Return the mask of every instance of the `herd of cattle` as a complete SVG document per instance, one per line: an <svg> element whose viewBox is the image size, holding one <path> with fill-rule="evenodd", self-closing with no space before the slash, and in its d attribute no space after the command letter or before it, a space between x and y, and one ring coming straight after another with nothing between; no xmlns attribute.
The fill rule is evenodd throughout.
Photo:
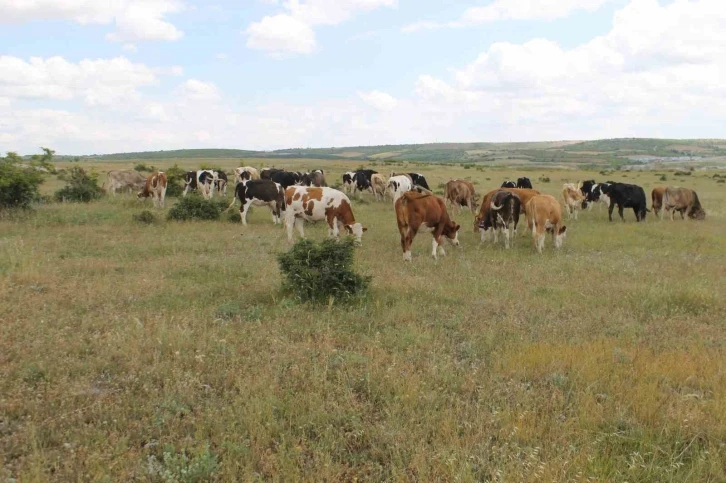
<svg viewBox="0 0 726 483"><path fill-rule="evenodd" d="M424 176L418 173L393 173L387 178L374 170L361 169L343 174L342 191L327 187L323 170L295 172L272 168L258 170L251 167L241 167L234 170L235 184L234 196L228 210L239 200L241 221L247 225L247 214L251 206L269 206L275 225L284 221L289 241L293 241L294 228L304 238L303 221L326 221L329 228L329 236L338 237L340 232L347 232L359 242L365 229L354 217L348 194L372 193L377 201L389 197L393 202L405 260L411 261L411 245L417 232L428 232L433 235L432 257L445 253L443 246L444 238L454 245L459 245L458 234L460 226L451 219L446 206L460 210L466 206L474 215L474 231L480 233L482 242L492 237L496 244L501 233L506 249L510 246L518 227L520 214L525 214L525 231L531 230L535 249L541 254L547 232L551 234L555 248L561 248L567 232L560 204L554 197L534 189L529 178L523 177L515 181L505 181L501 187L485 194L477 213L478 196L471 181L452 179L445 184L443 200L432 192ZM588 180L577 184L567 183L563 186L562 197L569 218L577 219L578 211L602 203L608 206L609 221L616 205L620 216L624 222L624 209L632 207L637 221L643 221L648 211L645 192L641 186L610 181L603 183ZM687 188L657 187L651 193L653 211L662 217L669 211L672 220L676 212L695 220L704 220L705 213L695 192ZM157 207L163 208L167 184L166 174L158 171L146 178L134 171L112 171L108 173L110 192L124 188L138 188L138 198L152 198ZM186 172L183 196L192 191L198 191L205 199L211 199L215 193L226 194L228 178L224 172L217 170L199 170Z"/></svg>

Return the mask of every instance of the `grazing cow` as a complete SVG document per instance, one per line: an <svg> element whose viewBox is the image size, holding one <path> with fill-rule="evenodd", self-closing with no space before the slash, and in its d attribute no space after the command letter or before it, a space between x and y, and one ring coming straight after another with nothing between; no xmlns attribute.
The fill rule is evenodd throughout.
<svg viewBox="0 0 726 483"><path fill-rule="evenodd" d="M502 183L501 188L515 188L517 187L515 182L513 181L507 180Z"/></svg>
<svg viewBox="0 0 726 483"><path fill-rule="evenodd" d="M534 196L539 195L539 191L535 190L511 188L500 188L488 192L484 197L478 214L474 219L474 232L476 233L479 229L479 225L486 217L486 213L490 205L492 197L499 191L507 191L516 194L520 200L520 212L524 213L524 207L529 200Z"/></svg>
<svg viewBox="0 0 726 483"><path fill-rule="evenodd" d="M652 208L651 208L657 218L660 212L660 218L662 219L664 212L661 213L663 202L663 198L666 188L667 187L656 187L651 191Z"/></svg>
<svg viewBox="0 0 726 483"><path fill-rule="evenodd" d="M403 194L412 190L414 186L410 177L405 175L397 175L392 177L388 181L388 189L390 190L391 194L394 204Z"/></svg>
<svg viewBox="0 0 726 483"><path fill-rule="evenodd" d="M271 174L270 179L275 182L280 184L284 189L294 185L299 185L301 182L301 177L299 173L295 172L289 172L282 170L277 170Z"/></svg>
<svg viewBox="0 0 726 483"><path fill-rule="evenodd" d="M284 172L285 170L284 169L272 168L262 168L260 172L260 179L271 179L272 175L275 173L280 172Z"/></svg>
<svg viewBox="0 0 726 483"><path fill-rule="evenodd" d="M442 245L444 236L455 246L459 246L458 233L460 226L452 221L449 216L443 201L435 195L412 192L406 192L395 203L396 218L400 234L404 261L411 261L411 246L414 238L418 231L433 233L432 256L436 259L438 253L445 256L445 251Z"/></svg>
<svg viewBox="0 0 726 483"><path fill-rule="evenodd" d="M496 244L498 240L498 233L502 232L504 236L505 249L510 247L510 238L514 241L513 236L516 230L518 224L521 208L521 201L517 195L508 191L502 190L498 190L492 198L485 217L481 222L479 226L482 241L485 240L487 232L492 229L494 236L494 243Z"/></svg>
<svg viewBox="0 0 726 483"><path fill-rule="evenodd" d="M164 208L165 195L167 187L167 177L165 173L159 171L151 174L147 179L144 188L137 195L138 199L152 197L154 204L157 208Z"/></svg>
<svg viewBox="0 0 726 483"><path fill-rule="evenodd" d="M343 180L343 191L347 193L352 193L355 185L354 180L355 174L354 170L343 174L342 178Z"/></svg>
<svg viewBox="0 0 726 483"><path fill-rule="evenodd" d="M286 211L285 222L289 242L293 242L293 227L297 228L301 237L305 238L303 225L305 220L310 221L326 221L329 227L329 237L338 238L340 231L344 230L356 238L357 243L361 243L362 233L368 230L355 220L349 199L343 192L327 187L290 187L285 192Z"/></svg>
<svg viewBox="0 0 726 483"><path fill-rule="evenodd" d="M205 199L211 199L213 196L214 173L210 170L199 170L197 171L190 171L185 173L185 188L183 194L184 198L190 190L198 190Z"/></svg>
<svg viewBox="0 0 726 483"><path fill-rule="evenodd" d="M125 170L121 171L117 170L107 172L109 186L108 191L115 195L117 190L136 190L143 189L146 183L146 178L134 170Z"/></svg>
<svg viewBox="0 0 726 483"><path fill-rule="evenodd" d="M592 203L588 201L588 199L591 193L593 188L596 184L595 180L587 180L580 183L580 191L585 198L582 202L581 206L584 211L585 208L592 209Z"/></svg>
<svg viewBox="0 0 726 483"><path fill-rule="evenodd" d="M528 177L521 177L517 179L517 181L516 188L523 189L533 189L533 187L531 181Z"/></svg>
<svg viewBox="0 0 726 483"><path fill-rule="evenodd" d="M322 187L326 186L325 179L322 170L315 170L315 171L304 173L301 177L301 185L305 186Z"/></svg>
<svg viewBox="0 0 726 483"><path fill-rule="evenodd" d="M677 188L669 187L665 189L663 197L663 211L666 212L670 211L672 222L674 218L675 211L678 211L683 219L685 218L684 213L690 218L696 220L701 220L705 219L706 214L701 205L698 197L695 191L687 188Z"/></svg>
<svg viewBox="0 0 726 483"><path fill-rule="evenodd" d="M526 221L529 228L531 229L533 238L533 244L538 252L541 253L544 246L545 232L552 233L553 243L557 250L561 247L566 236L566 227L563 223L561 208L557 200L553 197L549 195L539 195L531 198L525 206Z"/></svg>
<svg viewBox="0 0 726 483"><path fill-rule="evenodd" d="M354 191L355 194L358 191L369 191L373 192L371 184L371 176L374 174L378 174L377 171L368 169L363 169L361 170L356 170L354 177L353 175Z"/></svg>
<svg viewBox="0 0 726 483"><path fill-rule="evenodd" d="M422 174L416 173L408 173L412 181L414 186L419 186L426 189L426 190L430 190L429 186L425 178Z"/></svg>
<svg viewBox="0 0 726 483"><path fill-rule="evenodd" d="M228 181L227 174L220 170L213 170L214 178L214 185L218 193L222 194L223 193L226 197L227 191L227 187Z"/></svg>
<svg viewBox="0 0 726 483"><path fill-rule="evenodd" d="M470 181L455 179L447 182L445 186L444 195L444 200L452 206L456 206L461 213L461 206L467 206L471 211L473 215L476 211L476 193L473 185Z"/></svg>
<svg viewBox="0 0 726 483"><path fill-rule="evenodd" d="M235 168L235 178L236 184L244 180L253 180L260 179L260 175L257 169L252 167L241 167Z"/></svg>
<svg viewBox="0 0 726 483"><path fill-rule="evenodd" d="M243 224L247 226L247 214L251 206L268 206L272 214L273 223L278 224L281 220L281 212L285 210L284 191L281 185L270 180L264 179L257 180L245 180L237 184L235 188L235 194L231 203L227 209L228 211L235 203L236 199L240 199L240 216Z"/></svg>
<svg viewBox="0 0 726 483"><path fill-rule="evenodd" d="M601 188L603 193L607 195L610 199L610 203L608 212L610 221L612 221L612 212L615 206L618 205L618 212L622 220L624 221L623 212L624 208L633 208L636 218L638 222L645 220L647 209L646 197L643 188L636 185L621 183L613 183Z"/></svg>
<svg viewBox="0 0 726 483"><path fill-rule="evenodd" d="M377 201L385 199L386 189L386 182L384 176L380 174L373 174L371 177L371 186L374 194Z"/></svg>
<svg viewBox="0 0 726 483"><path fill-rule="evenodd" d="M568 217L577 220L578 214L578 210L582 205L586 197L581 193L581 185L576 185L573 183L567 183L563 185L562 195L566 209L568 212Z"/></svg>

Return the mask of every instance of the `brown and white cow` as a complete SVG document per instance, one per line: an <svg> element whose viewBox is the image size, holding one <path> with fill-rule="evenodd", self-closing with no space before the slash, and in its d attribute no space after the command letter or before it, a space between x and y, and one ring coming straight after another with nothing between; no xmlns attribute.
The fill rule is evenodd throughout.
<svg viewBox="0 0 726 483"><path fill-rule="evenodd" d="M476 211L476 193L473 184L466 180L454 179L446 182L444 193L444 200L449 203L452 207L457 207L460 213L462 210L461 206L467 206L471 211L473 215Z"/></svg>
<svg viewBox="0 0 726 483"><path fill-rule="evenodd" d="M652 210L655 214L655 216L662 218L664 212L661 212L662 207L663 203L663 196L667 187L657 187L652 190L651 194L652 206Z"/></svg>
<svg viewBox="0 0 726 483"><path fill-rule="evenodd" d="M459 246L458 233L460 226L451 220L442 199L434 195L415 192L405 192L397 199L395 205L396 217L400 235L404 261L411 261L411 247L414 237L419 231L432 233L433 237L432 246L432 256L436 259L438 253L445 256L445 251L442 245L444 236L455 246Z"/></svg>
<svg viewBox="0 0 726 483"><path fill-rule="evenodd" d="M553 197L549 195L539 195L531 198L525 206L525 210L527 225L531 229L533 237L533 244L538 252L541 253L544 246L545 232L551 232L555 248L560 249L566 236L566 227L563 223L561 208L558 201Z"/></svg>
<svg viewBox="0 0 726 483"><path fill-rule="evenodd" d="M163 208L164 206L165 195L167 187L167 177L165 173L159 171L151 174L147 179L144 188L136 195L140 199L145 199L149 197L152 197L154 204L157 208Z"/></svg>
<svg viewBox="0 0 726 483"><path fill-rule="evenodd" d="M699 220L705 219L706 214L701 205L698 196L695 191L687 188L677 188L669 187L664 190L662 211L671 213L671 220L674 220L674 214L678 210L683 220L686 214L690 219Z"/></svg>
<svg viewBox="0 0 726 483"><path fill-rule="evenodd" d="M136 171L132 170L113 170L108 172L108 191L115 195L117 190L134 190L143 189L146 183L146 178Z"/></svg>
<svg viewBox="0 0 726 483"><path fill-rule="evenodd" d="M568 212L568 217L577 220L578 215L578 211L582 206L585 197L581 190L582 183L577 184L571 183L567 183L563 185L562 195L565 206Z"/></svg>
<svg viewBox="0 0 726 483"><path fill-rule="evenodd" d="M524 208L526 204L531 198L540 194L539 190L529 189L507 188L497 188L485 194L484 198L480 207L480 209L474 220L474 233L478 232L479 226L486 217L489 209L492 197L499 191L505 191L516 194L519 198L521 202L521 209L520 213L524 213ZM522 234L526 233L525 229Z"/></svg>
<svg viewBox="0 0 726 483"><path fill-rule="evenodd" d="M510 248L510 237L513 243L521 210L521 202L519 198L516 194L500 189L491 199L490 205L485 217L480 224L481 241L485 241L486 237L488 233L493 233L493 242L497 244L499 231L504 235L505 248Z"/></svg>
<svg viewBox="0 0 726 483"><path fill-rule="evenodd" d="M285 189L285 223L289 242L293 242L293 227L297 228L301 237L305 238L303 225L304 221L327 221L329 228L329 237L338 238L339 232L344 230L356 238L357 242L361 242L362 234L368 229L363 227L361 223L356 222L352 210L349 198L343 192L327 187L314 187L292 186Z"/></svg>

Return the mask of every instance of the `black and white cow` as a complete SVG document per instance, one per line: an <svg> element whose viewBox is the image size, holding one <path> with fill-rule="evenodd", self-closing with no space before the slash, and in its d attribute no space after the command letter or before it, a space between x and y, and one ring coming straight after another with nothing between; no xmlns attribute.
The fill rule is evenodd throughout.
<svg viewBox="0 0 726 483"><path fill-rule="evenodd" d="M589 204L589 209L593 208L592 207L592 203L587 200L593 188L597 183L593 180L587 180L580 183L580 191L585 198L582 202L582 209L586 209Z"/></svg>
<svg viewBox="0 0 726 483"><path fill-rule="evenodd" d="M237 183L234 196L232 202L227 209L228 211L235 203L236 199L239 199L241 203L240 210L241 222L247 226L247 214L251 206L268 206L272 213L273 223L278 224L281 220L281 212L285 210L284 190L280 184L266 179L258 180L247 180Z"/></svg>
<svg viewBox="0 0 726 483"><path fill-rule="evenodd" d="M591 209L593 204L599 202L609 207L610 203L610 197L607 193L609 186L615 182L607 182L605 183L597 183L592 186L589 192L586 196L585 202L589 204Z"/></svg>
<svg viewBox="0 0 726 483"><path fill-rule="evenodd" d="M502 232L504 236L505 249L510 247L510 239L514 242L514 233L516 233L521 207L521 201L518 195L507 191L498 191L490 198L490 204L487 208L486 214L480 222L479 227L482 241L484 241L489 231L493 231L493 240L496 244L498 240L498 233Z"/></svg>
<svg viewBox="0 0 726 483"><path fill-rule="evenodd" d="M301 185L301 177L300 173L296 172L290 172L282 170L279 170L271 174L270 180L279 184L285 189L290 186L297 185Z"/></svg>
<svg viewBox="0 0 726 483"><path fill-rule="evenodd" d="M311 172L304 173L301 178L301 185L305 186L314 187L323 187L327 186L322 170L315 170Z"/></svg>
<svg viewBox="0 0 726 483"><path fill-rule="evenodd" d="M521 177L517 179L516 188L523 189L533 189L533 187L531 181L528 177Z"/></svg>
<svg viewBox="0 0 726 483"><path fill-rule="evenodd" d="M227 188L228 180L227 175L224 171L218 170L213 170L214 176L214 184L216 189L219 194L223 193L226 197L227 192Z"/></svg>
<svg viewBox="0 0 726 483"><path fill-rule="evenodd" d="M516 188L516 184L514 181L506 180L508 181L504 181L501 187L502 188Z"/></svg>
<svg viewBox="0 0 726 483"><path fill-rule="evenodd" d="M418 173L408 173L409 177L410 176L412 181L415 186L419 186L426 189L426 190L430 190L429 186L425 178L422 174Z"/></svg>
<svg viewBox="0 0 726 483"><path fill-rule="evenodd" d="M612 221L612 212L616 204L618 207L618 213L624 222L623 212L624 208L633 208L637 222L644 221L648 211L645 192L642 187L636 185L621 183L613 183L601 188L601 191L610 198L609 213L609 220Z"/></svg>
<svg viewBox="0 0 726 483"><path fill-rule="evenodd" d="M260 170L260 178L263 179L271 179L271 176L275 173L280 172L284 172L284 170L283 169L273 168L264 168Z"/></svg>
<svg viewBox="0 0 726 483"><path fill-rule="evenodd" d="M182 196L185 197L189 191L198 191L206 199L210 199L213 197L215 176L212 170L200 170L196 171L189 171L185 173L185 188Z"/></svg>
<svg viewBox="0 0 726 483"><path fill-rule="evenodd" d="M354 189L354 193L357 191L369 191L373 192L371 181L371 176L378 173L377 171L368 169L362 169L360 170L356 170L353 179Z"/></svg>
<svg viewBox="0 0 726 483"><path fill-rule="evenodd" d="M343 182L343 191L347 193L351 193L354 189L354 182L355 172L353 171L344 173L342 176Z"/></svg>

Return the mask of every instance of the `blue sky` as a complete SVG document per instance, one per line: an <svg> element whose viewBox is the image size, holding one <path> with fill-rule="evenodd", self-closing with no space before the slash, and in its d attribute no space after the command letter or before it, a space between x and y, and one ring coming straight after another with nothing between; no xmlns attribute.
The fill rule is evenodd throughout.
<svg viewBox="0 0 726 483"><path fill-rule="evenodd" d="M724 89L717 80L726 70L722 55L726 42L726 8L717 0L484 0L459 3L399 0L261 0L204 2L191 0L120 0L114 3L91 0L0 0L0 113L0 151L35 152L41 144L72 155L136 150L217 147L261 149L445 141L513 141L578 139L629 136L676 137L723 137Z"/></svg>

